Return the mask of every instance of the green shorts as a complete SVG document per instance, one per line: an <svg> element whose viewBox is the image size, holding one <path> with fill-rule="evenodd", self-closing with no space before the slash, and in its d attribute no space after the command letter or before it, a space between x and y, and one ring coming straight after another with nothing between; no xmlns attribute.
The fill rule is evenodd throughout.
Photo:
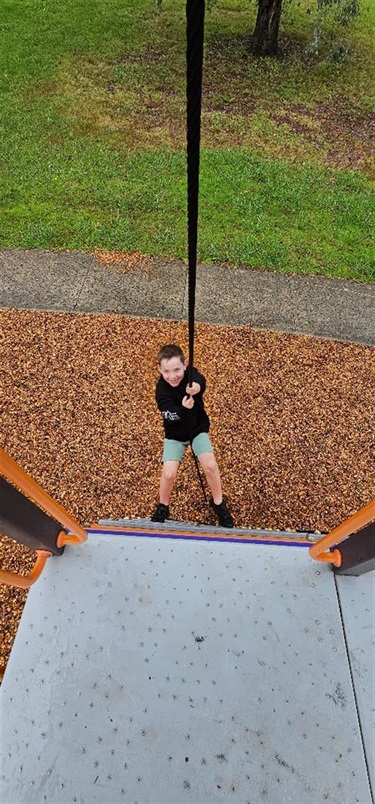
<svg viewBox="0 0 375 804"><path fill-rule="evenodd" d="M186 448L190 442L182 442L171 439L164 439L164 448L162 462L169 461L182 461ZM192 448L195 455L198 456L204 453L213 453L213 447L207 433L203 432L194 438L192 442Z"/></svg>

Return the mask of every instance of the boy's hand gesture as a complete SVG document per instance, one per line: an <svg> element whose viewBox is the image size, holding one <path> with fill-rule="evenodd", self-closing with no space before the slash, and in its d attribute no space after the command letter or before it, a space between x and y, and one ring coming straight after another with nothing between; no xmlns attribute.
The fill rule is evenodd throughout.
<svg viewBox="0 0 375 804"><path fill-rule="evenodd" d="M191 396L192 396L199 393L202 387L198 384L200 383L193 382L192 386L188 385L186 387L186 393Z"/></svg>
<svg viewBox="0 0 375 804"><path fill-rule="evenodd" d="M194 400L192 397L192 396L185 395L183 398L182 402L182 406L186 408L191 409L194 407Z"/></svg>

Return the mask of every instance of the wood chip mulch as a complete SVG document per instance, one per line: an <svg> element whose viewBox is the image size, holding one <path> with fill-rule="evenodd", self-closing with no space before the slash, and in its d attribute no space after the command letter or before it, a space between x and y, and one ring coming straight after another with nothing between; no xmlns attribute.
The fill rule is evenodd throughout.
<svg viewBox="0 0 375 804"><path fill-rule="evenodd" d="M327 532L373 498L374 392L374 361L371 347L256 330L249 326L229 327L197 324L195 362L207 379L206 406L212 421L211 432L224 486L237 526ZM121 317L114 314L76 314L7 310L0 312L2 447L81 523L95 523L101 518L148 517L157 501L163 426L153 398L157 375L156 354L162 344L175 341L187 347L186 323ZM213 524L212 515L206 511L193 460L188 454L183 464L171 504L171 514L175 519ZM0 593L2 641L0 645L0 667L6 664L27 593L2 586ZM0 567L28 572L35 558L30 551L1 536L0 541Z"/></svg>

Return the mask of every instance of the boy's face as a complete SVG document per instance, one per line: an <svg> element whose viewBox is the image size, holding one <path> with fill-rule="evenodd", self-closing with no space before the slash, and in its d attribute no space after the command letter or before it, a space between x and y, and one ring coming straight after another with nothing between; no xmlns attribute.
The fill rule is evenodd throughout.
<svg viewBox="0 0 375 804"><path fill-rule="evenodd" d="M159 370L165 381L173 387L177 387L183 378L187 363L182 361L180 357L172 357L174 358L160 360Z"/></svg>

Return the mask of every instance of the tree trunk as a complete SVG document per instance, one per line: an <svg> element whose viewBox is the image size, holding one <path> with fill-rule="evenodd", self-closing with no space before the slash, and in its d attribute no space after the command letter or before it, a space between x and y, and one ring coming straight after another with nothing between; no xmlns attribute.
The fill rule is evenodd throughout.
<svg viewBox="0 0 375 804"><path fill-rule="evenodd" d="M279 28L282 4L282 0L258 0L258 11L256 23L252 39L251 48L253 53L260 56L273 56L277 54L278 50L278 40Z"/></svg>

